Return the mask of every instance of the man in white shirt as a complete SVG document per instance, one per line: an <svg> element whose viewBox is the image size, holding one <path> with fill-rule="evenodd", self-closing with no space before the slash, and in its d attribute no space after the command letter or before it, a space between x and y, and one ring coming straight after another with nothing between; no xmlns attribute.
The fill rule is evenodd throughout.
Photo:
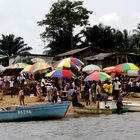
<svg viewBox="0 0 140 140"><path fill-rule="evenodd" d="M120 92L121 84L116 78L113 84L114 88L114 92L115 100L119 100L118 99Z"/></svg>
<svg viewBox="0 0 140 140"><path fill-rule="evenodd" d="M41 81L41 87L43 96L46 96L46 83L44 78L42 78Z"/></svg>
<svg viewBox="0 0 140 140"><path fill-rule="evenodd" d="M132 91L133 89L133 84L134 86L133 81L131 78L128 83L129 89L129 91Z"/></svg>
<svg viewBox="0 0 140 140"><path fill-rule="evenodd" d="M10 81L9 80L11 93L11 98L13 98L14 88L14 79L12 77Z"/></svg>

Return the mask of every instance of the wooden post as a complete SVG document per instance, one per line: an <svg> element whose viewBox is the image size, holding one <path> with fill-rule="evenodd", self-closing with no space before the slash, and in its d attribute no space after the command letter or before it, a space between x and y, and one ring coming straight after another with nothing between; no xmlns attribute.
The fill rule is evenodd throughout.
<svg viewBox="0 0 140 140"><path fill-rule="evenodd" d="M126 63L128 63L128 58L126 53Z"/></svg>

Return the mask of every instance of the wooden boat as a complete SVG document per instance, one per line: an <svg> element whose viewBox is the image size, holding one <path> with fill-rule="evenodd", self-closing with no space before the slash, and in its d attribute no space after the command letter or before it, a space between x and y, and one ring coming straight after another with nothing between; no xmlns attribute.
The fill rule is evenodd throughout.
<svg viewBox="0 0 140 140"><path fill-rule="evenodd" d="M123 101L123 106L128 108L128 111L131 112L140 112L140 102L132 101Z"/></svg>
<svg viewBox="0 0 140 140"><path fill-rule="evenodd" d="M132 93L131 96L135 98L140 98L140 93Z"/></svg>
<svg viewBox="0 0 140 140"><path fill-rule="evenodd" d="M117 113L117 108L113 108L109 109L110 108L106 109L108 108L103 109L92 107L74 107L74 111L79 114L112 114ZM128 112L128 108L124 107L123 106L122 113Z"/></svg>
<svg viewBox="0 0 140 140"><path fill-rule="evenodd" d="M67 102L63 102L61 103L57 103L43 104L39 104L23 106L12 106L2 109L1 108L0 115L0 122L17 121L30 120L34 120L51 119L55 119L62 118L66 115L69 105L69 103Z"/></svg>

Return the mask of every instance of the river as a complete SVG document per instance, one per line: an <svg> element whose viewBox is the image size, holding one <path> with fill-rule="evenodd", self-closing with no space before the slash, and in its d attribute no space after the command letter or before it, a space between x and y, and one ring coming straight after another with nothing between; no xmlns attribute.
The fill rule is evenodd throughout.
<svg viewBox="0 0 140 140"><path fill-rule="evenodd" d="M115 114L111 115L102 115L82 116L75 118L71 118L67 117L60 120L38 121L18 122L4 123L0 123L0 140L140 140L140 113L136 112L138 113L126 113L119 115Z"/></svg>

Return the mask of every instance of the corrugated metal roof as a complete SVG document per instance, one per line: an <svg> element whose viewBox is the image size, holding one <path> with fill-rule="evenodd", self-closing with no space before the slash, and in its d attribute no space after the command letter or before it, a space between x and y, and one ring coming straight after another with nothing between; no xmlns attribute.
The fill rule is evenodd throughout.
<svg viewBox="0 0 140 140"><path fill-rule="evenodd" d="M85 47L83 48L75 49L61 54L58 54L57 57L67 56L75 54L79 52L87 49L91 47Z"/></svg>
<svg viewBox="0 0 140 140"><path fill-rule="evenodd" d="M102 60L107 57L108 57L112 55L117 53L99 53L99 54L92 56L90 56L83 59L88 60L93 60L91 61L96 60Z"/></svg>

